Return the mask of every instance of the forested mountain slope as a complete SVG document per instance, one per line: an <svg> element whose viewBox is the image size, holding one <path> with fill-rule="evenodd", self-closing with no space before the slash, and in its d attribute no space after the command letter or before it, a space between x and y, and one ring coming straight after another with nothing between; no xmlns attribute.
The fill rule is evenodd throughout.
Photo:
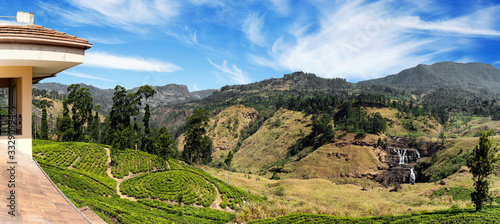
<svg viewBox="0 0 500 224"><path fill-rule="evenodd" d="M397 74L392 75L382 78L358 82L357 85L376 85L398 87L421 88L429 89L430 88L458 88L476 91L486 90L491 92L500 93L500 70L490 64L474 63L441 62L430 65L419 64L415 67L403 70Z"/></svg>

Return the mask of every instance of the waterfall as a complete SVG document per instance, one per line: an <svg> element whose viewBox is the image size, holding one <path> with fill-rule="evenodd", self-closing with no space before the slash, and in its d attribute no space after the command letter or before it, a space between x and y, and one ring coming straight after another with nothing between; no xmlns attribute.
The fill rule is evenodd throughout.
<svg viewBox="0 0 500 224"><path fill-rule="evenodd" d="M418 150L415 150L417 154L417 163L418 161L421 157L420 158L420 154Z"/></svg>
<svg viewBox="0 0 500 224"><path fill-rule="evenodd" d="M410 171L410 184L414 184L416 179L415 174L413 170L413 168L411 168Z"/></svg>
<svg viewBox="0 0 500 224"><path fill-rule="evenodd" d="M398 148L396 151L396 149L392 149L398 154L399 162L398 164L403 165L405 164L405 159L407 163L408 162L408 158L406 154L407 150L408 149L402 149Z"/></svg>

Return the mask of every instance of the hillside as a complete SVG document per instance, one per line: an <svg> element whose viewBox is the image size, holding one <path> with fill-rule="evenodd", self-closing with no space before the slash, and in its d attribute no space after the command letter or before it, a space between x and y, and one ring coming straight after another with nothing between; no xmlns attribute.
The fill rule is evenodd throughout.
<svg viewBox="0 0 500 224"><path fill-rule="evenodd" d="M457 88L476 91L485 90L497 93L500 93L500 69L497 68L489 64L475 63L440 62L430 65L426 65L420 64L415 67L403 70L397 74L387 76L387 77L363 81L356 83L359 85L376 85L396 87L423 88L427 89L431 88L435 89L440 88Z"/></svg>
<svg viewBox="0 0 500 224"><path fill-rule="evenodd" d="M258 130L254 134L243 141L234 156L233 161L233 168L241 172L250 172L255 173L265 171L273 166L288 153L289 149L301 139L308 135L311 131L309 126L311 123L311 117L299 112L282 109L277 111L272 117L266 120Z"/></svg>
<svg viewBox="0 0 500 224"><path fill-rule="evenodd" d="M189 101L202 99L212 94L215 90L206 90L190 92L185 85L168 84L164 86L152 86L157 92L154 97L147 100L151 107L157 107L163 105L182 103L189 102ZM101 89L93 86L80 83L81 87L89 88L89 91L92 96L94 105L98 104L102 106L101 112L106 113L111 109L114 90L112 89ZM43 89L56 91L60 94L67 95L67 85L50 82L48 83L42 83L34 84L33 88ZM139 87L132 88L126 92L136 92Z"/></svg>
<svg viewBox="0 0 500 224"><path fill-rule="evenodd" d="M107 146L98 144L73 142L63 143L49 141L33 140L33 157L40 165L62 192L78 207L88 206L102 218L109 223L156 223L160 222L189 223L227 223L234 219L234 209L244 206L244 201L249 202L262 201L260 197L241 190L217 179L203 171L179 161L171 159L164 161L153 155L141 151L127 150L116 152Z"/></svg>
<svg viewBox="0 0 500 224"><path fill-rule="evenodd" d="M346 95L349 90L354 90L354 85L343 79L338 78L334 79L327 79L319 77L314 74L301 72L297 72L290 74L286 74L281 78L273 78L245 85L240 85L224 86L220 90L205 98L187 103L161 106L152 110L151 123L152 126L159 127L168 124L169 131L176 137L183 133L182 126L184 121L194 109L203 109L211 112L215 110L221 110L236 105L242 105L254 108L258 111L280 109L276 106L276 102L280 101L291 100L290 97L303 96L328 95L342 94Z"/></svg>
<svg viewBox="0 0 500 224"><path fill-rule="evenodd" d="M402 220L423 218L410 214L451 208L466 208L471 206L470 200L456 200L445 196L459 192L469 192L472 186L470 174L462 167L472 148L477 142L477 138L465 138L474 136L476 130L491 128L499 130L500 124L498 120L500 101L493 97L485 97L483 93L441 88L429 90L421 95L405 89L379 86L357 86L340 79L322 79L313 74L298 72L276 79L271 79L246 85L226 86L203 99L172 105L160 106L153 109L150 127L167 126L175 141L175 145L181 152L184 145L185 119L196 109L208 110L207 136L213 141L212 161L205 166L194 167L174 159L163 160L159 157L137 150L124 149L119 151L105 145L78 143L56 143L45 141L35 141L34 156L53 177L68 188L62 191L76 198L75 203L87 203L106 214L124 222L141 222L155 216L178 223L206 223L207 213L218 212L232 221L243 222L261 218L273 218L294 213L316 213L340 216L380 216L377 220L398 220L383 215L410 215ZM107 199L91 199L88 193L80 194L74 185L63 178L81 175L75 181L89 187L94 183L107 189L96 189L94 193L121 199L114 204ZM158 209L173 213L204 214L180 220L162 215ZM133 136L126 132L120 132L123 148L133 148ZM417 172L417 186L407 185L411 172ZM230 167L222 163L231 150L234 155ZM125 206L125 210L114 213L102 207ZM135 206L147 215L141 217L128 212ZM48 112L56 114L61 105L58 100ZM160 88L159 98L165 98L168 91ZM443 135L450 138L442 145L439 138ZM213 209L193 212L191 207ZM498 187L494 187L493 197L500 196ZM173 211L177 204L183 205L182 209ZM319 217L335 221L338 217ZM446 186L437 185L443 180Z"/></svg>

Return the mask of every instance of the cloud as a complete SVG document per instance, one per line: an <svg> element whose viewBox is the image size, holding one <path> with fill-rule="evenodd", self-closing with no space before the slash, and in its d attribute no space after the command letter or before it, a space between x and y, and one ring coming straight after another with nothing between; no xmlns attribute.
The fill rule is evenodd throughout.
<svg viewBox="0 0 500 224"><path fill-rule="evenodd" d="M408 17L399 18L394 24L405 27L410 28L421 30L432 31L438 31L448 33L470 35L500 36L500 32L492 29L476 26L474 26L474 23L469 16L449 20L427 21L423 21L417 16L406 16Z"/></svg>
<svg viewBox="0 0 500 224"><path fill-rule="evenodd" d="M103 78L94 76L81 73L77 72L63 71L62 74L64 74L77 77L84 78L93 79L98 80L111 82L115 82L115 81L108 79Z"/></svg>
<svg viewBox="0 0 500 224"><path fill-rule="evenodd" d="M246 84L250 83L250 79L246 76L243 73L237 66L233 64L231 67L228 67L227 62L225 59L222 65L218 65L214 63L209 59L208 60L209 62L221 72L222 72L222 75L229 79L232 83L239 84Z"/></svg>
<svg viewBox="0 0 500 224"><path fill-rule="evenodd" d="M167 62L161 61L154 59L144 59L139 57L135 57L118 55L109 54L104 52L94 52L87 52L86 54L85 61L82 66L107 68L114 69L130 70L139 71L162 72L172 72L177 71L183 69L178 66L174 64Z"/></svg>
<svg viewBox="0 0 500 224"><path fill-rule="evenodd" d="M261 31L261 30L264 25L264 23L263 16L260 16L256 13L250 13L245 20L242 25L242 29L246 36L248 40L254 44L261 46L265 45L265 38Z"/></svg>
<svg viewBox="0 0 500 224"><path fill-rule="evenodd" d="M69 7L62 8L55 4L41 2L40 0L39 5L45 10L59 15L70 24L74 23L81 24L97 25L101 26L105 25L133 31L141 31L144 25L160 25L165 23L179 14L179 5L176 1L164 0L154 0L150 1L146 0L121 1L117 0L87 0L83 1L77 0L66 0Z"/></svg>
<svg viewBox="0 0 500 224"><path fill-rule="evenodd" d="M182 43L189 46L199 45L198 41L197 32L195 29L194 31L187 26L183 27L185 28L174 30L176 31L170 30L168 30L164 31L165 34L174 38L178 40Z"/></svg>
<svg viewBox="0 0 500 224"><path fill-rule="evenodd" d="M288 3L288 0L270 0L272 4L272 8L271 9L279 14L284 15L288 15L290 10Z"/></svg>
<svg viewBox="0 0 500 224"><path fill-rule="evenodd" d="M93 36L91 37L83 37L83 39L85 39L94 44L96 43L107 44L113 45L116 44L121 44L126 43L126 42L122 40L115 37L99 37Z"/></svg>
<svg viewBox="0 0 500 224"><path fill-rule="evenodd" d="M412 5L398 5L398 9L389 1L381 1L375 2L359 0L355 1L337 1L337 4L315 2L318 15L314 21L302 20L298 19L289 26L288 36L278 38L266 55L249 55L249 61L255 64L269 67L274 69L281 68L292 71L299 70L315 73L320 76L329 78L338 77L347 78L353 81L379 77L396 73L403 69L423 63L430 63L441 60L449 60L445 56L468 45L459 44L470 38L480 36L486 38L499 35L499 31L492 29L497 22L494 15L500 11L497 7L480 10L468 15L440 20L425 20L418 16L420 8Z"/></svg>

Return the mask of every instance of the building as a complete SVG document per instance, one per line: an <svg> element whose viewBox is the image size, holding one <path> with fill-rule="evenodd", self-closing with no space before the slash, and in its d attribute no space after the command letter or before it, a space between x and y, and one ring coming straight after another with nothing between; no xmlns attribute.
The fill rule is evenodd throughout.
<svg viewBox="0 0 500 224"><path fill-rule="evenodd" d="M32 84L49 77L53 77L60 72L84 62L84 52L93 45L86 40L34 24L34 13L18 12L14 21L0 20L0 88L1 92L0 113L0 200L1 208L0 223L94 223L103 222L102 220L92 221L79 210L64 196L32 158L31 120L32 106ZM82 210L90 214L87 208Z"/></svg>

